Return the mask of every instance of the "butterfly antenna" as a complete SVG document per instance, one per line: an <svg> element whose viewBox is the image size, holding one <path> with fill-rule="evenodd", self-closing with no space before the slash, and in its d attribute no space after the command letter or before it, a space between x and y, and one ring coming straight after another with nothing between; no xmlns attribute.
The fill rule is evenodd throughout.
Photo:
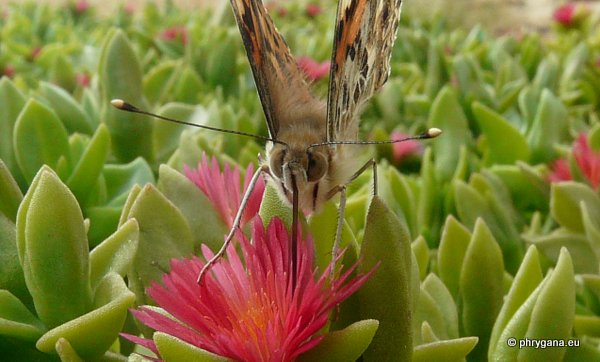
<svg viewBox="0 0 600 362"><path fill-rule="evenodd" d="M242 136L250 137L261 140L281 144L287 146L289 146L285 143L271 138L253 134L239 131L230 130L187 122L163 116L146 111L142 110L131 104L120 99L112 99L111 104L117 109L133 113L143 114L149 116L169 122L184 125L205 129L218 132L234 134Z"/></svg>
<svg viewBox="0 0 600 362"><path fill-rule="evenodd" d="M332 141L320 143L312 144L307 148L309 149L315 147L331 145L377 145L392 144L399 143L411 140L416 140L429 139L437 137L443 133L439 128L429 128L427 131L419 135L406 137L401 139L380 141Z"/></svg>

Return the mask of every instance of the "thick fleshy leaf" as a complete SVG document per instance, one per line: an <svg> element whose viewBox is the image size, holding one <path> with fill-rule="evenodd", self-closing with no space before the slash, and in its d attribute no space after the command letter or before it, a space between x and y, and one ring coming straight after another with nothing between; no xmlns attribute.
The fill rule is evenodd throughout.
<svg viewBox="0 0 600 362"><path fill-rule="evenodd" d="M217 212L212 204L201 190L186 177L170 167L166 165L161 165L159 169L159 178L157 187L185 216L190 227L194 238L194 246L198 252L201 244L206 244L213 250L217 250L223 244L224 236L228 234L229 230Z"/></svg>
<svg viewBox="0 0 600 362"><path fill-rule="evenodd" d="M412 361L416 362L445 361L463 361L467 355L471 352L478 342L478 337L464 337L450 340L444 340L421 345L414 348Z"/></svg>
<svg viewBox="0 0 600 362"><path fill-rule="evenodd" d="M516 275L508 294L505 299L504 303L496 320L490 339L488 354L489 360L492 360L496 346L505 342L498 339L504 329L514 315L521 306L543 280L542 270L540 264L539 255L535 246L530 246L526 254Z"/></svg>
<svg viewBox="0 0 600 362"><path fill-rule="evenodd" d="M157 157L157 162L166 162L179 145L180 135L187 126L174 124L167 122L157 122L154 127L153 132L153 143L154 151ZM187 104L179 103L168 103L159 109L156 113L167 117L193 123L204 123L209 114L201 107L197 106L195 107Z"/></svg>
<svg viewBox="0 0 600 362"><path fill-rule="evenodd" d="M113 152L117 159L126 162L131 161L140 156L152 162L154 158L152 143L152 132L153 122L147 117L118 110L109 105L109 101L114 98L123 99L139 107L147 108L142 96L142 69L131 44L122 30L113 30L106 38L100 59L99 72L104 104L102 119L107 125L111 133L111 143Z"/></svg>
<svg viewBox="0 0 600 362"><path fill-rule="evenodd" d="M64 338L59 338L56 343L55 348L56 352L60 358L61 361L66 362L85 362L77 353L73 348L69 342Z"/></svg>
<svg viewBox="0 0 600 362"><path fill-rule="evenodd" d="M550 209L553 217L558 223L567 228L577 232L584 232L584 228L581 213L580 202L584 202L591 218L598 220L600 217L600 198L596 192L584 184L576 182L561 182L552 184L551 193Z"/></svg>
<svg viewBox="0 0 600 362"><path fill-rule="evenodd" d="M119 229L90 252L90 283L94 289L104 276L110 272L114 272L123 277L130 268L135 257L138 246L139 228L135 219L128 219Z"/></svg>
<svg viewBox="0 0 600 362"><path fill-rule="evenodd" d="M23 195L17 183L5 163L0 158L0 213L4 214L5 217L13 222L16 222L16 216L18 208L23 198Z"/></svg>
<svg viewBox="0 0 600 362"><path fill-rule="evenodd" d="M465 255L472 236L469 230L466 228L451 215L448 215L442 234L437 256L439 278L444 282L456 301L458 298L460 276Z"/></svg>
<svg viewBox="0 0 600 362"><path fill-rule="evenodd" d="M24 279L23 270L19 260L16 239L16 225L2 214L0 214L0 289L5 289L14 295L33 310L33 302L28 290Z"/></svg>
<svg viewBox="0 0 600 362"><path fill-rule="evenodd" d="M433 233L438 230L441 223L442 222L440 212L441 209L440 204L441 199L438 179L433 162L432 152L432 148L427 148L423 156L423 161L421 171L421 192L418 200L417 215L421 228L420 233L427 239L431 239L435 240L439 237Z"/></svg>
<svg viewBox="0 0 600 362"><path fill-rule="evenodd" d="M62 122L69 133L74 133L76 132L90 135L94 132L93 123L92 121L83 109L67 91L54 84L46 82L40 82L39 91L42 96L46 99L54 111Z"/></svg>
<svg viewBox="0 0 600 362"><path fill-rule="evenodd" d="M53 110L34 99L30 99L26 104L20 114L16 122L14 132L14 150L18 164L27 181L31 182L41 166L45 164L51 167L57 166L60 158L64 157L68 160L70 157L67 131Z"/></svg>
<svg viewBox="0 0 600 362"><path fill-rule="evenodd" d="M531 161L536 163L541 162L547 162L556 158L554 146L565 140L568 135L568 111L559 99L551 93L548 89L543 89L536 115L532 125L527 135L527 141L531 150Z"/></svg>
<svg viewBox="0 0 600 362"><path fill-rule="evenodd" d="M46 330L42 322L37 319L19 299L6 290L0 289L0 335L32 342L38 339Z"/></svg>
<svg viewBox="0 0 600 362"><path fill-rule="evenodd" d="M416 240L411 243L411 247L417 261L419 270L419 277L422 281L427 275L429 263L429 251L427 243L423 237L419 236Z"/></svg>
<svg viewBox="0 0 600 362"><path fill-rule="evenodd" d="M51 169L43 167L38 174L27 194L17 215L17 237L26 283L32 296L38 316L48 327L52 328L77 317L88 311L91 305L91 292L89 282L89 265L88 244L81 211L74 196Z"/></svg>
<svg viewBox="0 0 600 362"><path fill-rule="evenodd" d="M440 310L445 323L445 335L447 335L449 339L458 338L459 334L459 327L457 307L451 294L440 278L431 272L422 283L423 290L427 292L435 302L437 307ZM442 335L437 332L438 337Z"/></svg>
<svg viewBox="0 0 600 362"><path fill-rule="evenodd" d="M25 104L25 98L12 81L7 77L0 77L0 128L3 132L0 132L0 159L4 162L15 178L20 183L23 181L22 176L15 157L16 157L13 146L13 132L17 118Z"/></svg>
<svg viewBox="0 0 600 362"><path fill-rule="evenodd" d="M287 200L284 202L276 189L269 183L267 183L261 204L259 214L264 224L268 225L273 217L278 217L282 219L285 225L291 225L292 219L292 213L291 206L288 205Z"/></svg>
<svg viewBox="0 0 600 362"><path fill-rule="evenodd" d="M495 321L503 302L503 283L504 267L501 249L483 220L477 219L471 241L466 252L460 278L459 291L462 303L462 327L466 335L473 335L479 337L479 342L473 353L473 358L485 358L487 352L490 335Z"/></svg>
<svg viewBox="0 0 600 362"><path fill-rule="evenodd" d="M568 340L574 323L575 305L575 288L573 264L570 256L567 250L563 248L556 266L543 286L537 301L532 311L530 323L525 336L526 338L540 340L549 339ZM560 360L564 355L566 348L562 347L540 349L528 348L519 350L519 358L526 361L541 360Z"/></svg>
<svg viewBox="0 0 600 362"><path fill-rule="evenodd" d="M137 293L138 303L142 304L147 300L144 291L152 281L159 281L163 274L170 269L170 260L174 258L189 257L193 254L193 238L188 224L182 213L162 194L153 185L146 185L142 190L131 207L129 217L136 219L139 225L139 239L138 250L134 261L134 265L129 275L129 282L132 288Z"/></svg>
<svg viewBox="0 0 600 362"><path fill-rule="evenodd" d="M135 185L143 186L147 183L154 183L155 181L152 170L146 161L142 158L137 158L128 164L110 165L105 165L103 173L106 180L108 200L111 200L111 204L120 205L125 202L131 189Z"/></svg>
<svg viewBox="0 0 600 362"><path fill-rule="evenodd" d="M579 336L583 336L583 335L597 338L600 337L600 317L596 316L591 316L575 315L574 324L574 329L575 333Z"/></svg>
<svg viewBox="0 0 600 362"><path fill-rule="evenodd" d="M79 159L67 181L68 186L83 205L96 185L100 176L109 153L110 143L110 135L106 126L102 123L97 129L94 135L90 141L80 159Z"/></svg>
<svg viewBox="0 0 600 362"><path fill-rule="evenodd" d="M421 330L423 323L427 323L438 339L447 339L448 335L446 329L446 321L442 310L438 307L437 302L422 286L419 293L419 298L415 304L412 320L413 338L413 345L419 345L428 341L422 339Z"/></svg>
<svg viewBox="0 0 600 362"><path fill-rule="evenodd" d="M104 354L117 338L122 328L129 309L135 301L135 296L126 286L122 277L115 273L108 273L98 285L94 299L94 309L90 312L50 330L37 341L36 346L39 350L48 353L54 353L57 341L61 338L66 339L81 358L89 359Z"/></svg>
<svg viewBox="0 0 600 362"><path fill-rule="evenodd" d="M440 180L450 180L459 162L460 147L469 146L473 141L466 117L455 93L452 88L447 86L442 89L437 95L432 106L427 126L440 128L444 132L443 136L431 143L435 156L435 170Z"/></svg>
<svg viewBox="0 0 600 362"><path fill-rule="evenodd" d="M318 345L300 356L297 361L301 362L320 361L330 361L335 362L354 361L358 360L371 342L379 326L379 322L375 320L363 320L354 323L342 330L332 332L326 335Z"/></svg>
<svg viewBox="0 0 600 362"><path fill-rule="evenodd" d="M530 151L525 139L509 122L496 112L480 103L475 103L472 107L477 121L482 131L486 138L486 148L484 152L484 161L487 165L496 164L511 164L518 160L528 161L530 155Z"/></svg>
<svg viewBox="0 0 600 362"><path fill-rule="evenodd" d="M397 218L376 195L372 200L368 213L366 227L361 249L362 262L359 267L361 272L367 272L380 263L376 272L363 286L357 293L359 297L361 319L377 319L380 323L379 328L371 344L364 355L365 361L378 361L392 358L399 361L410 361L412 352L411 309L411 251L407 231ZM380 298L383 294L387 298Z"/></svg>
<svg viewBox="0 0 600 362"><path fill-rule="evenodd" d="M232 360L226 357L220 356L187 343L171 335L160 332L157 332L152 336L162 358L166 362L188 361L207 362L227 362Z"/></svg>
<svg viewBox="0 0 600 362"><path fill-rule="evenodd" d="M564 228L560 228L546 235L526 237L527 241L536 247L542 253L553 262L557 262L562 248L566 248L574 258L574 268L577 273L596 273L599 269L599 261L596 253L589 241L584 234L574 233Z"/></svg>
<svg viewBox="0 0 600 362"><path fill-rule="evenodd" d="M338 220L338 207L332 202L327 202L319 212L312 215L308 220L308 229L312 236L315 247L316 265L321 271L325 270L332 262L332 249L335 239ZM338 252L348 247L343 263L346 265L351 265L355 263L358 249L358 245L351 230L344 220L342 231L341 240ZM354 261L349 263L352 259Z"/></svg>

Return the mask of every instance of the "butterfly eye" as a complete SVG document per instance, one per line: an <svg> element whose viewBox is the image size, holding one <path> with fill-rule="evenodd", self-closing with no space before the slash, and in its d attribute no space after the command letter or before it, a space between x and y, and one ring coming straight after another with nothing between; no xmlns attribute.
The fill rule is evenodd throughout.
<svg viewBox="0 0 600 362"><path fill-rule="evenodd" d="M277 178L281 179L283 176L283 166L285 154L286 153L285 149L276 146L271 153L270 157L270 170Z"/></svg>
<svg viewBox="0 0 600 362"><path fill-rule="evenodd" d="M324 175L326 171L328 166L327 161L325 157L322 153L318 152L308 152L308 159L307 178L309 182L314 182L320 180Z"/></svg>

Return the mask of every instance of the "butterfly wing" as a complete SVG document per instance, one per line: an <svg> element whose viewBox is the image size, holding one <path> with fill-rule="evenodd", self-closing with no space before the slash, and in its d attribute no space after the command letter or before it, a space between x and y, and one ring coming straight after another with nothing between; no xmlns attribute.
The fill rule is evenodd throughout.
<svg viewBox="0 0 600 362"><path fill-rule="evenodd" d="M277 135L280 128L281 122L285 122L286 104L305 103L312 98L309 88L302 75L294 58L291 54L287 45L268 14L261 0L230 0L251 67L258 92L266 118L271 137L277 139Z"/></svg>
<svg viewBox="0 0 600 362"><path fill-rule="evenodd" d="M327 141L352 140L357 138L358 128L358 113L362 105L377 91L383 86L389 76L391 51L395 40L400 14L401 0L339 0L331 66L327 111Z"/></svg>

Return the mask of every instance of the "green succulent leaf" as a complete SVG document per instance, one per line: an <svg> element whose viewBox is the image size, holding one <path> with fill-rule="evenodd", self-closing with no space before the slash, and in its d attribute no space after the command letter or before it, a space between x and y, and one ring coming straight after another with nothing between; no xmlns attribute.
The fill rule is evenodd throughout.
<svg viewBox="0 0 600 362"><path fill-rule="evenodd" d="M432 361L457 361L464 361L465 357L474 349L478 342L478 337L464 337L455 339L439 341L421 345L415 347L412 361L417 362L421 361L425 362Z"/></svg>
<svg viewBox="0 0 600 362"><path fill-rule="evenodd" d="M587 186L577 182L561 182L552 184L550 206L551 213L554 219L561 225L576 232L585 232L581 213L580 202L585 203L590 217L596 220L600 217L600 198L597 193Z"/></svg>
<svg viewBox="0 0 600 362"><path fill-rule="evenodd" d="M318 345L305 353L299 356L298 361L330 361L334 362L355 361L359 359L371 342L379 326L379 322L375 320L363 320L356 322L342 330L332 332L326 335Z"/></svg>
<svg viewBox="0 0 600 362"><path fill-rule="evenodd" d="M459 162L460 148L465 146L469 146L473 141L466 117L463 111L456 94L451 87L445 86L437 95L433 103L428 122L428 126L440 128L444 132L442 136L432 142L431 146L435 155L435 171L441 181L450 180Z"/></svg>
<svg viewBox="0 0 600 362"><path fill-rule="evenodd" d="M397 218L376 195L372 200L368 213L366 227L361 249L362 262L359 267L360 272L367 272L380 263L375 273L363 286L357 293L360 301L360 314L362 319L375 319L380 321L380 326L371 344L363 356L366 361L384 360L390 358L405 360L410 360L412 348L411 313L411 251L407 231ZM387 295L385 299L380 298L381 293Z"/></svg>
<svg viewBox="0 0 600 362"><path fill-rule="evenodd" d="M0 158L0 213L4 214L5 217L14 223L16 220L16 216L18 208L23 198L23 195L17 183L11 174L11 173L6 164Z"/></svg>
<svg viewBox="0 0 600 362"><path fill-rule="evenodd" d="M52 328L75 318L87 312L91 305L91 291L89 283L89 265L88 244L81 211L74 196L53 171L44 166L36 176L19 210L17 217L17 244L27 286L32 296L38 316L48 327Z"/></svg>
<svg viewBox="0 0 600 362"><path fill-rule="evenodd" d="M78 199L83 205L88 199L90 194L96 185L101 174L106 160L108 158L110 145L110 135L106 126L102 123L97 129L80 159L78 161L72 173L69 177L67 181L68 186Z"/></svg>
<svg viewBox="0 0 600 362"><path fill-rule="evenodd" d="M8 291L0 289L0 335L19 339L32 342L38 339L46 330L44 324L36 318L22 302Z"/></svg>
<svg viewBox="0 0 600 362"><path fill-rule="evenodd" d="M188 178L170 167L162 164L159 170L159 179L157 187L184 215L191 229L194 240L195 249L199 252L201 244L206 244L213 250L220 248L223 243L224 237L228 234L229 230L227 226L214 208L212 204L198 186L194 185Z"/></svg>
<svg viewBox="0 0 600 362"><path fill-rule="evenodd" d="M26 180L30 183L42 165L48 165L53 168L57 166L61 157L65 157L68 164L70 156L67 131L53 110L34 99L30 99L25 105L16 122L14 132L14 151L17 162Z"/></svg>
<svg viewBox="0 0 600 362"><path fill-rule="evenodd" d="M496 112L480 103L476 103L472 106L474 114L481 129L487 140L486 144L487 146L484 156L484 161L486 165L497 164L511 164L519 160L525 161L529 160L530 155L530 151L525 139L509 122Z"/></svg>
<svg viewBox="0 0 600 362"><path fill-rule="evenodd" d="M122 277L115 273L110 273L105 276L96 289L94 300L94 309L88 313L65 323L47 332L37 341L36 346L39 350L48 353L54 352L56 344L62 337L67 340L80 357L87 359L102 356L117 339L119 333L123 327L128 310L135 301L135 296L126 286Z"/></svg>
<svg viewBox="0 0 600 362"><path fill-rule="evenodd" d="M564 141L568 133L568 111L559 99L555 96L548 89L544 89L541 94L540 101L535 118L531 127L528 132L527 137L528 144L531 149L531 162L547 162L556 158L554 145Z"/></svg>
<svg viewBox="0 0 600 362"><path fill-rule="evenodd" d="M16 158L16 154L13 147L14 140L13 135L16 121L21 111L25 104L26 99L11 80L7 77L0 77L0 128L3 132L0 132L0 158L6 165L8 169L12 172L15 179L22 185L22 176Z"/></svg>
<svg viewBox="0 0 600 362"><path fill-rule="evenodd" d="M130 208L129 217L137 220L139 227L139 240L138 249L132 269L128 275L130 285L137 295L140 304L147 300L144 291L152 281L158 281L166 271L170 270L170 262L171 258L191 257L193 252L193 238L188 224L183 213L152 185L145 185Z"/></svg>
<svg viewBox="0 0 600 362"><path fill-rule="evenodd" d="M489 360L493 360L495 353L495 348L500 345L506 342L499 340L501 333L508 324L518 310L525 302L542 281L543 277L539 258L539 254L535 246L530 246L515 277L504 303L496 320L491 334L488 355Z"/></svg>
<svg viewBox="0 0 600 362"><path fill-rule="evenodd" d="M171 335L160 332L155 332L153 338L155 343L163 360L167 362L186 361L211 362L225 362L232 361L231 359L209 352L187 343Z"/></svg>
<svg viewBox="0 0 600 362"><path fill-rule="evenodd" d="M437 331L436 335L441 336L446 335L450 339L458 338L459 334L459 321L457 307L451 294L440 278L431 272L422 283L423 292L424 290L435 302L435 304L440 311L444 321L445 328L443 334Z"/></svg>
<svg viewBox="0 0 600 362"><path fill-rule="evenodd" d="M438 270L441 279L447 287L450 292L457 301L459 292L459 284L464 258L472 236L469 230L461 224L450 214L446 220L437 254Z"/></svg>
<svg viewBox="0 0 600 362"><path fill-rule="evenodd" d="M102 49L99 70L103 99L103 119L111 133L111 143L113 152L117 159L126 162L132 161L139 155L152 162L154 159L151 136L153 124L147 117L118 110L109 105L110 99L119 98L143 108L147 108L142 96L142 71L141 66L130 42L122 30L113 30L107 37Z"/></svg>
<svg viewBox="0 0 600 362"><path fill-rule="evenodd" d="M463 331L467 335L474 335L479 337L479 342L474 351L473 357L478 356L484 358L487 352L489 340L494 323L502 305L504 292L502 287L503 283L504 267L502 253L499 246L483 220L477 219L471 241L466 252L460 277L459 290L462 306L461 318Z"/></svg>
<svg viewBox="0 0 600 362"><path fill-rule="evenodd" d="M130 219L118 228L119 229L90 252L90 282L94 289L107 273L113 272L118 274L123 277L130 268L135 257L138 246L139 228L135 219Z"/></svg>
<svg viewBox="0 0 600 362"><path fill-rule="evenodd" d="M69 133L73 133L77 132L90 135L94 132L94 126L93 122L84 110L66 90L54 84L46 82L40 82L39 91L42 96L46 99L51 107L57 115Z"/></svg>
<svg viewBox="0 0 600 362"><path fill-rule="evenodd" d="M61 361L66 362L85 362L77 353L73 348L69 342L69 341L64 338L59 338L55 346L56 352L60 358Z"/></svg>

